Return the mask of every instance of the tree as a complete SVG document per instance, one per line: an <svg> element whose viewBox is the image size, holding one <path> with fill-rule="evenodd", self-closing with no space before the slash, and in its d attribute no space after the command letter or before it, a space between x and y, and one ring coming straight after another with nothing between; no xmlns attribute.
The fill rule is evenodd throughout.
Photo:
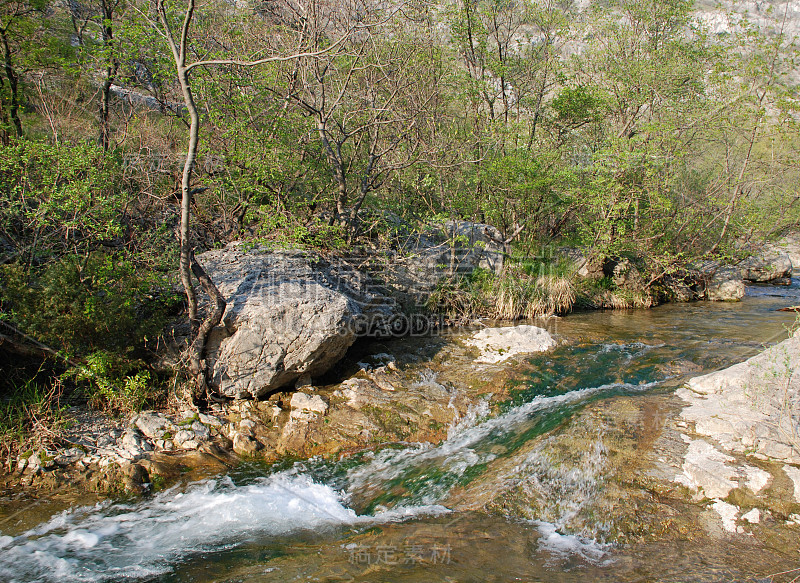
<svg viewBox="0 0 800 583"><path fill-rule="evenodd" d="M320 147L329 165L336 187L335 207L331 223L336 221L347 226L351 237L357 233L359 211L370 193L379 190L391 175L410 166L425 156L428 134L438 105L441 67L437 65L438 51L395 22L391 39L378 39L366 28L350 36L337 50L299 59L286 73L287 79L283 97L294 104L313 120ZM317 16L309 25L308 38L324 39L323 31L331 25ZM382 22L387 19L383 11L374 9L372 14L357 13L359 19ZM346 30L348 20L356 17L344 6L334 13L344 21L337 26ZM323 45L315 44L315 50L320 51Z"/></svg>
<svg viewBox="0 0 800 583"><path fill-rule="evenodd" d="M187 301L189 319L193 336L189 351L189 371L195 380L195 390L191 396L193 402L205 395L210 395L205 360L206 341L209 334L220 322L226 307L226 302L213 282L195 258L191 235L191 203L196 190L193 186L193 173L197 159L200 124L200 114L194 97L190 76L193 71L212 66L252 67L272 63L322 55L336 49L354 30L364 27L359 23L355 23L342 33L341 38L318 50L302 51L302 44L289 55L277 55L249 60L215 58L190 61L191 30L196 8L195 0L187 0L182 17L176 18L168 9L166 0L156 0L157 22L153 22L165 39L171 53L186 112L189 118L187 151L183 167L181 186L181 214L179 230L180 260L179 270ZM202 287L212 300L214 306L201 323L198 317L198 301L191 275L197 277ZM307 41L305 27L301 27L298 37L303 43Z"/></svg>
<svg viewBox="0 0 800 583"><path fill-rule="evenodd" d="M0 129L0 139L3 144L8 144L10 135L22 138L23 128L19 113L22 102L22 76L29 63L39 55L43 47L40 34L42 27L41 22L48 0L3 0L0 4L0 49L2 49L2 65L0 72L0 118L4 126Z"/></svg>

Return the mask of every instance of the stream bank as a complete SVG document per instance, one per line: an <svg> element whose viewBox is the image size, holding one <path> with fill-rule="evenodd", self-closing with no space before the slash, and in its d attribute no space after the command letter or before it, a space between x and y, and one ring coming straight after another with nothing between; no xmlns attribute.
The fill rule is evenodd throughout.
<svg viewBox="0 0 800 583"><path fill-rule="evenodd" d="M793 315L775 311L800 290L793 288L752 288L743 302L726 304L675 304L644 311L583 313L549 321L548 329L561 343L545 352L520 355L505 364L476 363L479 357L458 338L405 338L359 347L341 373L360 382L404 382L387 393L460 394L477 403L428 445L399 440L350 452L267 466L249 460L210 479L194 480L138 499L87 506L88 498L27 506L19 500L4 500L0 571L8 581L51 580L47 565L62 564L61 580L74 580L78 568L83 580L103 581L124 570L149 581L258 581L300 578L408 581L537 579L542 580L743 580L797 568L799 526L791 521L798 508L790 496L791 482L779 468L745 454L733 469L744 463L774 476L756 498L744 475L724 498L701 495L675 479L684 472L689 439L701 439L680 415L684 404L675 393L688 379L741 362L782 339ZM338 399L349 400L341 383L299 391L330 399L321 426ZM740 508L734 517L721 502Z"/></svg>

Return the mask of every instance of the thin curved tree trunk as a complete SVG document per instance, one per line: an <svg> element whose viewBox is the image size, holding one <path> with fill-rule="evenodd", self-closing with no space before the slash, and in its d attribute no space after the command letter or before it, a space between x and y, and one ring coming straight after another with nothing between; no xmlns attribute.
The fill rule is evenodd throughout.
<svg viewBox="0 0 800 583"><path fill-rule="evenodd" d="M191 400L195 402L209 394L207 367L205 359L206 343L209 334L221 321L227 303L210 278L195 259L190 236L191 203L193 192L191 181L198 150L200 119L189 80L186 58L188 31L194 11L194 0L189 0L184 18L180 39L177 44L170 29L163 0L158 1L158 13L174 58L178 80L180 84L186 109L190 118L188 146L182 174L181 191L181 218L179 231L180 247L180 274L186 297L193 339L189 349L189 372L194 377L195 385ZM214 302L214 307L201 324L198 319L198 301L192 278L194 272L204 290Z"/></svg>

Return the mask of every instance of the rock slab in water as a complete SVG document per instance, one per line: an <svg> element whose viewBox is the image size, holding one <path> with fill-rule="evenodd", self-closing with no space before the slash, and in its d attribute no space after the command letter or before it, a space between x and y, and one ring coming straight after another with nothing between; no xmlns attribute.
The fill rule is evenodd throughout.
<svg viewBox="0 0 800 583"><path fill-rule="evenodd" d="M731 452L755 452L767 457L792 463L800 462L800 445L798 441L800 422L800 354L800 337L792 337L743 362L717 372L691 379L687 388L680 389L675 393L690 404L681 413L682 418L695 423L695 431L699 434L711 437Z"/></svg>
<svg viewBox="0 0 800 583"><path fill-rule="evenodd" d="M324 260L315 254L292 250L275 252L259 248L251 249L242 244L234 243L221 250L207 252L198 257L228 303L222 325L211 334L207 347L213 383L223 395L238 398L257 397L305 377L323 374L339 361L360 333L369 333L389 321L396 313L395 305L390 299L374 291L367 277L342 262Z"/></svg>
<svg viewBox="0 0 800 583"><path fill-rule="evenodd" d="M546 329L530 325L521 325L512 327L486 328L476 333L464 341L466 345L476 348L482 353L475 362L494 364L521 354L545 351L556 346L556 342Z"/></svg>

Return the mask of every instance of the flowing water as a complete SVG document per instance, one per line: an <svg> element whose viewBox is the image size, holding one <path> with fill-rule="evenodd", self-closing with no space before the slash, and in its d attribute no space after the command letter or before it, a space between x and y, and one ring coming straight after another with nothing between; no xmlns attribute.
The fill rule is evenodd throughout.
<svg viewBox="0 0 800 583"><path fill-rule="evenodd" d="M755 580L800 566L793 531L779 533L766 544L763 537L721 537L691 526L706 515L689 503L662 500L648 488L644 465L667 417L676 407L671 391L686 378L738 362L784 337L795 316L775 309L800 302L800 284L789 288L751 287L743 303L670 305L642 311L575 314L552 322L562 346L519 363L511 400L498 412L480 404L450 429L447 439L437 446L397 444L339 461L311 460L281 467L245 466L226 476L172 488L136 502L105 501L94 505L77 505L47 518L0 522L0 582L153 580L161 582L352 581L710 581ZM401 339L388 348L399 355L405 349ZM423 368L419 382L436 382Z"/></svg>

